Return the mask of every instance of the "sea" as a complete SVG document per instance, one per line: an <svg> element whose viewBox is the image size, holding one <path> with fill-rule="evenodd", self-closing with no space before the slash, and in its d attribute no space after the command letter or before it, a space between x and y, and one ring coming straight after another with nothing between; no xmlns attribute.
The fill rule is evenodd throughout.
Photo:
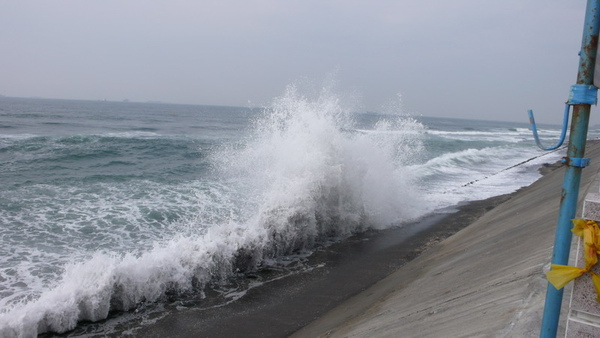
<svg viewBox="0 0 600 338"><path fill-rule="evenodd" d="M446 213L460 204L513 192L541 178L539 168L564 156L565 150L543 151L535 146L525 112L521 123L427 117L391 109L384 112L364 112L345 109L341 97L328 92L305 96L292 86L265 107L241 107L0 97L0 337L34 337L40 333L85 336L80 327L94 323L96 332L110 333L122 321L158 317L166 306L192 306L186 300L194 299L194 304L213 303L217 293L225 303L244 296L243 286L231 282L270 265L283 273L302 268L302 259L318 248L363 232L402 226L436 213ZM558 141L560 126L538 125L542 142L549 145ZM591 138L600 135L600 130L591 129Z"/></svg>

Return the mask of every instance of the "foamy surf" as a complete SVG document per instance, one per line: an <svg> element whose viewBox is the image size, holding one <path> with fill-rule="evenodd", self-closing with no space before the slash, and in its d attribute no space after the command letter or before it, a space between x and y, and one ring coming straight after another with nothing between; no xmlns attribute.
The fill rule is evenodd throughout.
<svg viewBox="0 0 600 338"><path fill-rule="evenodd" d="M539 179L538 166L560 159L560 152L546 154L536 149L523 124L411 117L400 114L354 113L342 106L341 99L327 88L310 97L291 86L270 107L259 112L242 108L121 103L52 101L0 98L9 113L2 115L15 134L0 138L0 181L6 188L0 194L0 336L30 337L43 332L68 332L80 321L100 321L116 311L129 311L155 304L160 313L161 305L190 294L201 296L209 285L222 285L256 269L305 256L320 245L365 230L398 226L445 207L514 191ZM232 290L228 299L242 296L245 290ZM36 115L20 115L21 111L41 111ZM558 133L544 133L549 142Z"/></svg>
<svg viewBox="0 0 600 338"><path fill-rule="evenodd" d="M79 321L97 321L106 318L111 311L128 311L142 304L159 301L168 293L200 292L208 283L230 278L240 271L251 271L273 258L309 251L321 242L342 238L369 228L384 228L417 218L431 210L415 183L416 177L404 164L412 161L422 147L419 137L425 128L413 119L394 118L379 122L373 130L393 133L370 135L354 132L351 114L340 107L337 97L325 89L317 98L306 98L291 87L255 120L248 136L235 145L223 146L210 155L213 183L199 183L185 199L198 204L196 216L182 209L172 221L151 222L143 213L131 218L141 208L138 200L134 206L123 209L124 224L139 225L137 230L150 234L149 238L132 240L130 250L101 249L91 253L77 252L60 258L54 279L50 275L30 276L25 288L13 288L12 293L3 300L3 309L0 315L0 335L26 337L45 332L65 332L74 328ZM118 133L119 138L154 139L158 135L146 132ZM76 218L71 225L64 218L62 226L77 226L84 221L76 215L86 211L68 212ZM13 275L22 277L28 274L28 263L23 263ZM112 205L113 193L104 197L103 204ZM120 197L122 201L135 201L135 197ZM159 206L151 206L146 210L160 210ZM95 196L83 204L94 203ZM97 229L100 223L90 220ZM142 198L153 198L151 193Z"/></svg>

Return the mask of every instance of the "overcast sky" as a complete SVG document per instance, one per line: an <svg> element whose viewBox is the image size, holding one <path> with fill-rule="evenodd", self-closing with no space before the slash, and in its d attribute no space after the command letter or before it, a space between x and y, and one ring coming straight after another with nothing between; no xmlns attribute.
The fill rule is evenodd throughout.
<svg viewBox="0 0 600 338"><path fill-rule="evenodd" d="M0 94L8 96L83 99L99 99L244 106L266 106L290 84L304 78L318 82L335 72L339 91L354 98L360 110L381 111L401 94L403 110L420 115L516 121L527 121L526 109L533 108L539 122L560 123L570 86L575 83L586 1L580 0L390 0L338 1L316 0L64 0L0 0ZM592 123L600 122L593 114Z"/></svg>

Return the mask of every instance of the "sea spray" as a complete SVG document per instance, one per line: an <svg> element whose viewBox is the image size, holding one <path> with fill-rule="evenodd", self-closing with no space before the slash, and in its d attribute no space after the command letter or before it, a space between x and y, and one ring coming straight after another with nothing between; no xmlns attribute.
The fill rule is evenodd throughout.
<svg viewBox="0 0 600 338"><path fill-rule="evenodd" d="M394 128L395 133L386 135L355 132L350 114L339 106L337 97L325 90L316 98L310 99L299 94L294 86L290 86L283 97L278 98L270 109L254 123L254 131L241 149L217 154L222 177L230 177L235 185L255 202L249 209L259 217L258 225L278 228L276 232L305 236L308 242L321 235L347 235L364 227L383 227L413 218L421 213L420 194L415 188L412 175L404 166L422 149L418 133L423 131L423 126L412 119L412 123L396 121L378 124L376 130L389 131ZM285 230L288 225L292 231Z"/></svg>
<svg viewBox="0 0 600 338"><path fill-rule="evenodd" d="M150 222L159 231L148 239L133 239L131 245L143 240L149 243L125 252L112 252L110 248L65 259L60 277L45 283L31 283L29 295L5 302L0 317L0 336L32 336L45 331L64 332L74 328L77 322L83 320L96 321L107 317L110 311L127 311L145 303L159 301L168 293L200 292L207 283L226 280L240 272L252 271L272 258L311 250L322 241L342 238L367 228L381 228L419 217L431 209L423 201L415 183L416 175L405 165L414 162L422 148L423 125L412 119L391 116L374 127L372 133L356 131L351 114L340 106L339 99L327 89L312 98L304 97L292 86L255 120L249 136L237 144L222 147L209 157L214 170L209 182L196 183L199 187L189 186L193 193L185 195L186 202L196 198L197 215L183 214L168 219L151 217ZM184 189L171 189L167 192L185 194ZM139 217L125 221L134 224L140 222Z"/></svg>

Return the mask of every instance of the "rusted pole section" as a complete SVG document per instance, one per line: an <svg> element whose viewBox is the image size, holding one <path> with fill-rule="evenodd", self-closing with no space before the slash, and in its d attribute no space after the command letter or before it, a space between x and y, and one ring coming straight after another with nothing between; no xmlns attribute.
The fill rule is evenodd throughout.
<svg viewBox="0 0 600 338"><path fill-rule="evenodd" d="M590 113L591 104L594 103L597 90L593 85L593 77L598 41L598 37L600 0L588 0L587 3L579 67L576 85L571 88L571 93L568 104L573 105L573 110L567 156L563 161L566 165L566 169L561 196L560 212L557 225L552 264L568 265L571 240L572 219L576 217L576 213L582 169L589 160L584 158ZM540 337L556 337L564 289L557 290L554 286L548 284Z"/></svg>

